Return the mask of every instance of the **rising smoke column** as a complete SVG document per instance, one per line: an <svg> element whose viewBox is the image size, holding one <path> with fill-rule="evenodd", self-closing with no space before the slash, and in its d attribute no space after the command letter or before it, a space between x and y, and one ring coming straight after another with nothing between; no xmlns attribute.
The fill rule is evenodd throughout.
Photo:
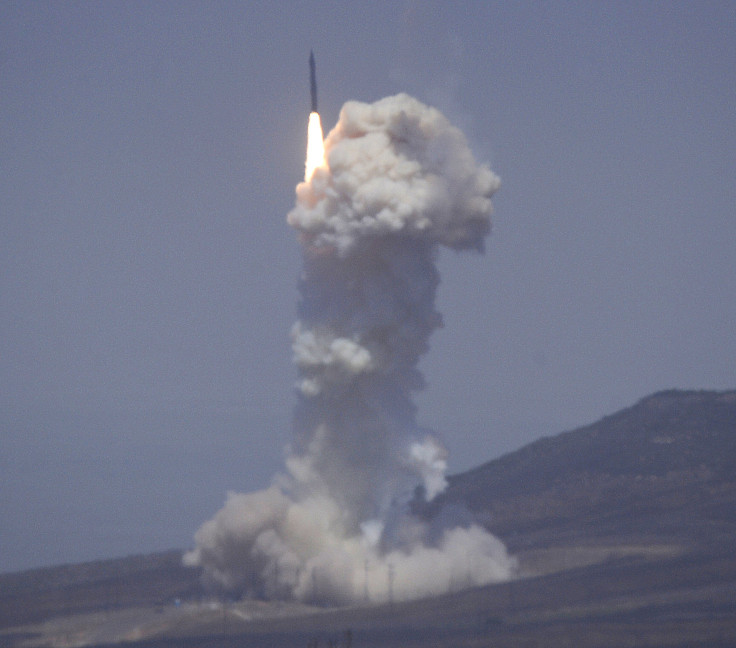
<svg viewBox="0 0 736 648"><path fill-rule="evenodd" d="M184 557L188 564L203 566L207 580L228 590L246 595L338 603L408 599L445 592L451 587L477 585L507 579L514 567L501 542L477 525L435 525L411 516L408 503L416 494L430 500L445 488L446 451L432 433L416 425L412 393L425 386L417 364L428 348L430 334L443 323L434 305L439 276L435 263L439 246L482 251L484 238L490 230L491 198L500 181L486 166L476 164L463 135L437 111L402 93L371 104L347 102L337 124L325 141L325 163L307 171L306 180L296 187L297 201L287 220L298 232L304 255L297 320L291 335L298 378L293 441L286 457L286 470L266 491L229 495L224 508L196 532L196 548Z"/></svg>

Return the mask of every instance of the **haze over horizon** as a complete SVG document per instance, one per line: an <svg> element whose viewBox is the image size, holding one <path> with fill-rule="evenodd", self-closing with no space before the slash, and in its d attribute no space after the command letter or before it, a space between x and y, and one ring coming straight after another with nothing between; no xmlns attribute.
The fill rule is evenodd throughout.
<svg viewBox="0 0 736 648"><path fill-rule="evenodd" d="M581 426L664 388L736 388L736 185L732 178L736 154L736 6L730 3L617 5L502 3L451 5L439 2L298 4L245 3L104 3L5 2L0 8L2 177L0 284L0 572L191 545L193 533L222 503L228 490L243 492L267 486L290 436L295 395L289 331L295 318L300 257L295 235L285 223L303 168L309 97L307 56L316 52L322 120L328 132L346 100L372 101L404 91L437 108L463 130L476 157L502 178L494 200L493 228L484 257L441 253L438 307L445 321L420 366L430 385L417 399L419 423L435 430L448 447L451 473L469 468L543 436Z"/></svg>

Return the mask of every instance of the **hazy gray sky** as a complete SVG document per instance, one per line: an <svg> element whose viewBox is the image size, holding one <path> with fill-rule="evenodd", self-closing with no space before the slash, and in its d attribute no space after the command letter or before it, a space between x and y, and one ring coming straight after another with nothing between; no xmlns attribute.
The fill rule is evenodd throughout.
<svg viewBox="0 0 736 648"><path fill-rule="evenodd" d="M439 304L445 323L423 365L430 387L417 398L420 422L438 431L450 449L452 470L465 469L538 438L591 422L661 388L736 388L736 119L736 3L250 2L3 2L0 6L0 571L191 545L193 531L219 508L228 489L244 491L265 486L281 464L281 450L289 437L294 396L288 332L295 317L300 256L294 234L285 222L303 167L309 94L307 57L315 49L322 121L328 131L346 99L372 101L403 90L439 108L466 133L474 152L503 178L486 256L442 254Z"/></svg>

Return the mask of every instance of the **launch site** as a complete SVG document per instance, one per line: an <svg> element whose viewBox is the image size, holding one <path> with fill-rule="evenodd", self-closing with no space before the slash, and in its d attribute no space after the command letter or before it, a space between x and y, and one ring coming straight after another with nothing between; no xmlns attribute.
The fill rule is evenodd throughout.
<svg viewBox="0 0 736 648"><path fill-rule="evenodd" d="M2 304L1 484L0 643L9 648L292 646L340 648L418 646L726 647L736 643L736 301L734 190L735 10L729 5L450 4L408 1L402 4L290 5L221 3L172 5L9 3L0 8L7 115L0 125L9 150Z"/></svg>

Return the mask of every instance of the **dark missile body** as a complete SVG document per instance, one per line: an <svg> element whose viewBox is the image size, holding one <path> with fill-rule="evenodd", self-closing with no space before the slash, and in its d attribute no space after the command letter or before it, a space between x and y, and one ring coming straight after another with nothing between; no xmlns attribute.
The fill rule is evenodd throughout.
<svg viewBox="0 0 736 648"><path fill-rule="evenodd" d="M317 101L316 67L313 51L310 50L309 64L310 70L310 81L311 103L311 112L318 112Z"/></svg>

